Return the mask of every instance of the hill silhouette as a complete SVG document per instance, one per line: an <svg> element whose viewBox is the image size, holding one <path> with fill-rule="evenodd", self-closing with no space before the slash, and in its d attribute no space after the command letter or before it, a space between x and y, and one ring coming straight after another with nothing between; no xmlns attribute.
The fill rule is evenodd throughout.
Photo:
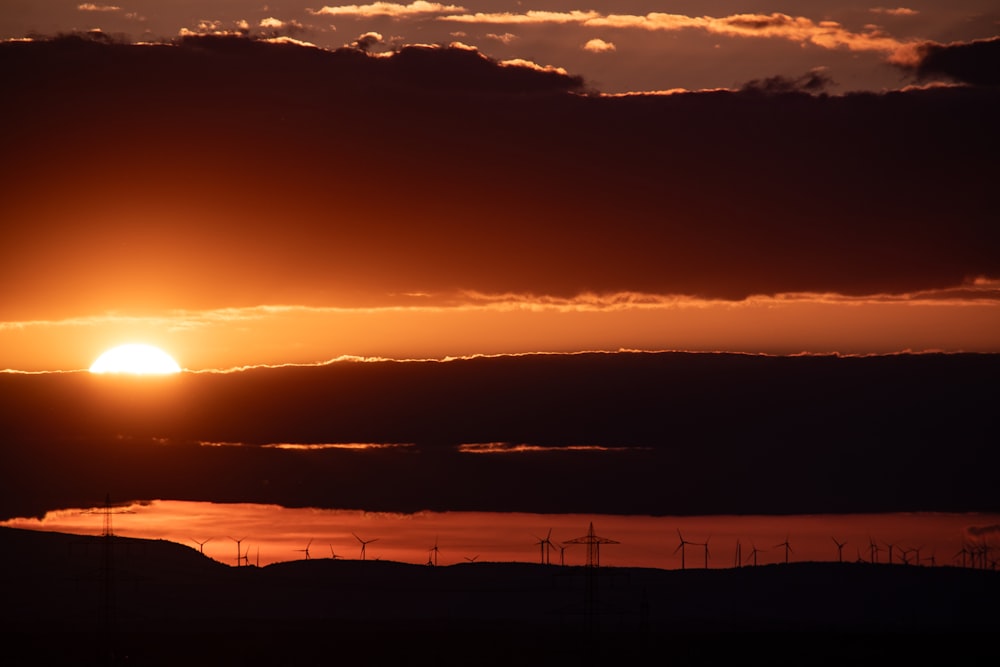
<svg viewBox="0 0 1000 667"><path fill-rule="evenodd" d="M50 640L32 645L36 657L86 664L103 661L111 651L127 664L213 664L305 664L314 659L365 655L376 664L433 654L437 663L513 664L529 656L584 660L674 656L671 664L698 664L726 649L704 642L711 634L723 632L763 632L748 643L779 645L788 632L828 632L843 637L829 654L846 659L863 650L858 633L897 633L893 642L875 641L873 649L911 652L939 632L995 630L1000 622L1000 608L990 602L1000 593L1000 575L994 571L859 563L798 563L724 570L669 571L656 569L563 567L520 563L468 563L438 568L393 562L319 559L281 563L261 568L227 566L200 555L196 549L164 541L93 537L0 528L0 552L4 554L2 622L7 631ZM104 567L107 545L112 544L112 567ZM106 571L111 571L111 596L107 596Z"/></svg>

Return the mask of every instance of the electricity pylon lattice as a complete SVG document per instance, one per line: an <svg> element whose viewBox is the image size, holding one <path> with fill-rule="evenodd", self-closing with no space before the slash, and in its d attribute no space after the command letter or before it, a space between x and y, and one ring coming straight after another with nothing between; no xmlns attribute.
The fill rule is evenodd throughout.
<svg viewBox="0 0 1000 667"><path fill-rule="evenodd" d="M583 544L587 546L587 567L597 568L600 564L600 544L620 544L615 540L598 536L594 532L593 524L591 521L587 535L566 541L565 544Z"/></svg>

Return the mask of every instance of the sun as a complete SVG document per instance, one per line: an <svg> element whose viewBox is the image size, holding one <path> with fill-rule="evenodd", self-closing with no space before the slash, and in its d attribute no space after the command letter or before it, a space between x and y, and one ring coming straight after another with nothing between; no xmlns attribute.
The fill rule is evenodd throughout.
<svg viewBox="0 0 1000 667"><path fill-rule="evenodd" d="M111 349L103 353L89 368L90 373L123 373L141 375L151 374L160 375L179 373L181 369L171 356L159 348L145 344L125 344Z"/></svg>

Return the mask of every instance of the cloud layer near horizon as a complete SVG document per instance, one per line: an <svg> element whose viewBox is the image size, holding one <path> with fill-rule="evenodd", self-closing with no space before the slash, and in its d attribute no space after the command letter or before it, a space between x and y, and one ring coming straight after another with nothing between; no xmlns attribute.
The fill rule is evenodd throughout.
<svg viewBox="0 0 1000 667"><path fill-rule="evenodd" d="M79 40L2 45L2 84L14 102L2 111L12 160L5 162L2 211L11 228L1 279L16 288L4 301L4 319L61 316L130 307L210 308L278 303L334 305L372 294L463 291L559 296L624 291L740 299L749 295L794 292L873 294L953 287L977 277L1000 275L994 201L997 89L968 87L835 97L767 94L764 90L616 98L565 94L586 89L583 81L556 70L501 64L466 48L409 48L389 58L235 39L201 39L172 46L105 45Z"/></svg>
<svg viewBox="0 0 1000 667"><path fill-rule="evenodd" d="M118 499L167 498L394 511L467 510L648 514L868 512L891 511L997 511L994 383L1000 364L999 355L903 355L867 358L798 357L704 354L580 354L467 359L445 362L340 362L322 367L261 369L225 374L183 374L158 379L81 374L0 375L0 466L8 478L0 490L0 517L33 515L49 509L77 506L106 491ZM299 449L269 446L281 443L413 443L407 447ZM489 443L507 443L506 453L481 453Z"/></svg>

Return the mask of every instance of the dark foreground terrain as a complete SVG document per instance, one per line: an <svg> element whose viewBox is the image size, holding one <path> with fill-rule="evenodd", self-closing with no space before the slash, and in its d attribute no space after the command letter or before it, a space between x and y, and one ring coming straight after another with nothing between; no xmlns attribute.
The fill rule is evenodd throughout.
<svg viewBox="0 0 1000 667"><path fill-rule="evenodd" d="M703 664L735 651L747 657L768 650L772 662L801 664L819 656L869 665L878 659L945 651L955 659L968 650L969 638L945 639L942 633L993 631L1000 628L1000 573L952 567L920 567L855 563L797 563L725 570L685 570L561 567L519 563L472 563L437 568L392 562L319 559L237 569L206 558L191 548L170 542L81 536L0 528L2 624L11 637L4 643L2 664L205 664L262 665L327 664L359 659L369 664L563 664L648 659L660 664ZM803 646L792 634L822 632L824 636Z"/></svg>

